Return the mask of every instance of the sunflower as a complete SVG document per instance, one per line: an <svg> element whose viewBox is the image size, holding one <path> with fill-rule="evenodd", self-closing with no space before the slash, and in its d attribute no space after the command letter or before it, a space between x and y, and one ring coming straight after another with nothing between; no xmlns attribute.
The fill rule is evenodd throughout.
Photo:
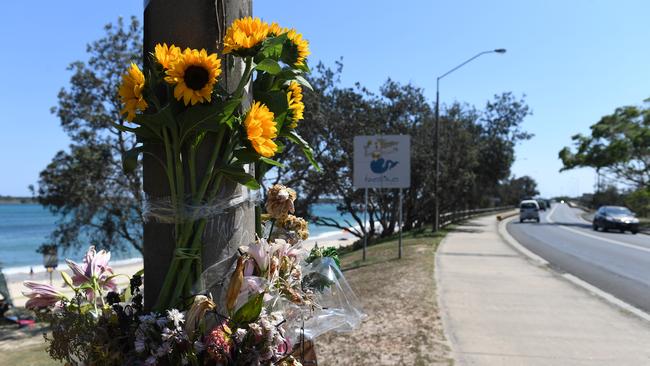
<svg viewBox="0 0 650 366"><path fill-rule="evenodd" d="M291 116L291 122L289 126L292 129L297 127L297 122L303 119L304 105L303 100L302 89L296 81L292 81L288 87L287 99Z"/></svg>
<svg viewBox="0 0 650 366"><path fill-rule="evenodd" d="M252 106L245 118L244 123L247 133L248 139L255 150L261 155L268 158L273 156L277 150L277 146L273 140L277 135L277 128L274 119L274 114L269 110L267 106L259 102L255 102Z"/></svg>
<svg viewBox="0 0 650 366"><path fill-rule="evenodd" d="M206 101L211 101L211 95L218 76L221 74L221 62L215 53L208 55L206 49L197 50L188 48L179 54L175 62L172 62L166 73L165 81L171 85L175 85L174 92L174 97L179 101L182 99L185 105L198 103Z"/></svg>
<svg viewBox="0 0 650 366"><path fill-rule="evenodd" d="M118 92L124 107L120 112L122 115L126 114L126 118L129 122L134 120L137 111L144 111L148 106L143 97L142 90L145 84L145 78L139 67L133 62L125 74L122 75L122 84L121 84Z"/></svg>
<svg viewBox="0 0 650 366"><path fill-rule="evenodd" d="M310 54L308 41L302 38L302 34L298 33L293 29L292 29L287 32L287 37L293 44L296 48L297 52L297 58L294 65L303 65L306 59Z"/></svg>
<svg viewBox="0 0 650 366"><path fill-rule="evenodd" d="M260 18L245 17L235 20L227 30L224 39L224 46L223 53L226 54L235 51L252 48L259 44L266 39L269 33L269 27L268 23L262 21Z"/></svg>
<svg viewBox="0 0 650 366"><path fill-rule="evenodd" d="M273 37L277 37L288 32L288 29L283 27L279 26L279 24L275 22L273 22L269 27L269 33L268 35Z"/></svg>
<svg viewBox="0 0 650 366"><path fill-rule="evenodd" d="M181 53L181 49L174 45L168 47L166 43L158 44L155 46L155 50L154 54L158 63L166 70L170 67L172 63L176 60Z"/></svg>

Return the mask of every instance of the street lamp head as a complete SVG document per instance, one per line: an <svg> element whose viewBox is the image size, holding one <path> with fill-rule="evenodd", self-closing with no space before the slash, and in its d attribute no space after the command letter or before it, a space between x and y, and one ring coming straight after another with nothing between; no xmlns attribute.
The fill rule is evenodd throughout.
<svg viewBox="0 0 650 366"><path fill-rule="evenodd" d="M506 49L500 48L499 49L495 49L494 52L499 53L501 54L506 53Z"/></svg>

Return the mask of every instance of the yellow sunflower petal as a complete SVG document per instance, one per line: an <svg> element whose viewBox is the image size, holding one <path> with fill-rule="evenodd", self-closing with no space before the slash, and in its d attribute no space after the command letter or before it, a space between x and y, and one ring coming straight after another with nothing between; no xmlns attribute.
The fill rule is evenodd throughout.
<svg viewBox="0 0 650 366"><path fill-rule="evenodd" d="M142 111L146 109L148 105L144 99L142 92L145 82L144 75L136 64L132 63L127 71L122 76L122 83L119 88L118 94L124 107L120 113L126 115L126 119L130 121L134 120L137 111Z"/></svg>

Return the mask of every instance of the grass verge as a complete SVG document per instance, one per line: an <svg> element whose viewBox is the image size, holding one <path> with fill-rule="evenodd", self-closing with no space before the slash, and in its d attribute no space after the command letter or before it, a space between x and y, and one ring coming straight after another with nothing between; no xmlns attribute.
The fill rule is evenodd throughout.
<svg viewBox="0 0 650 366"><path fill-rule="evenodd" d="M367 248L367 260L363 262L361 249L341 255L341 265L347 279L358 296L368 317L358 329L350 333L336 334L326 334L316 340L316 347L319 365L447 365L453 364L444 335L438 309L434 276L434 256L436 248L450 227L435 234L429 232L405 233L403 237L403 259L397 259L398 249L397 240L393 237L384 239Z"/></svg>

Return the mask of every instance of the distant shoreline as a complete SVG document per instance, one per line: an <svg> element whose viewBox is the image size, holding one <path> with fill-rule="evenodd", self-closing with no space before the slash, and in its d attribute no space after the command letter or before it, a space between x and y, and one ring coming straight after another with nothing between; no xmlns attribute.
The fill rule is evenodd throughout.
<svg viewBox="0 0 650 366"><path fill-rule="evenodd" d="M0 196L0 205L7 204L39 204L31 197L22 197L4 196Z"/></svg>

